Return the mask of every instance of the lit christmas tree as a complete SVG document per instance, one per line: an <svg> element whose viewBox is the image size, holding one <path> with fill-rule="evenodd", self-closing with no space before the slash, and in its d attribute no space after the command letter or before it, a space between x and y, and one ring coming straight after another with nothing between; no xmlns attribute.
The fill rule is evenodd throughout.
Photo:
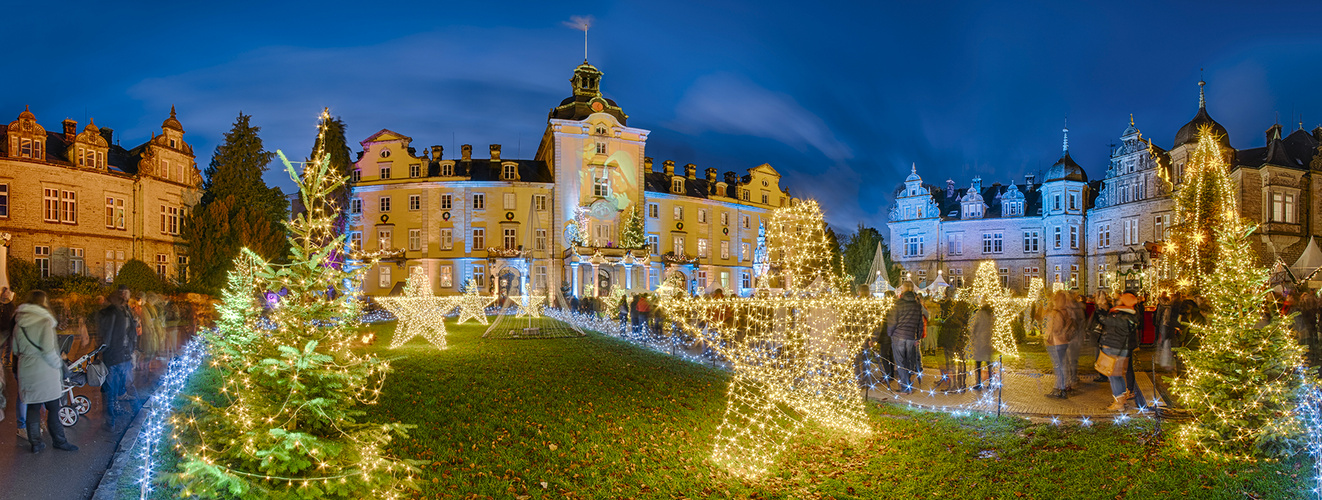
<svg viewBox="0 0 1322 500"><path fill-rule="evenodd" d="M631 249L643 248L645 245L645 232L643 220L641 214L635 206L630 212L626 219L621 232L621 247Z"/></svg>
<svg viewBox="0 0 1322 500"><path fill-rule="evenodd" d="M1235 186L1229 175L1229 166L1213 132L1208 126L1202 126L1198 133L1199 139L1185 164L1182 183L1173 196L1175 203L1175 219L1159 265L1159 275L1165 278L1166 285L1183 290L1199 291L1221 255L1215 240L1217 228L1232 224L1239 217L1235 196Z"/></svg>
<svg viewBox="0 0 1322 500"><path fill-rule="evenodd" d="M171 421L180 460L169 480L185 498L399 498L413 487L414 464L387 456L384 449L397 436L405 436L406 425L364 422L361 405L374 404L389 366L387 361L352 350L361 306L357 292L364 267L334 266L333 253L344 245L345 236L333 234L338 207L328 198L346 179L330 167L326 154L318 148L300 176L287 159L280 155L308 211L288 223L292 256L288 266L273 266L244 252L225 295L219 330L209 336L214 344L223 346L211 364L224 382L218 394L191 396ZM266 319L273 329L257 329L262 304L253 299L268 290L281 290L284 295L271 306ZM324 135L329 114L323 113L319 131Z"/></svg>

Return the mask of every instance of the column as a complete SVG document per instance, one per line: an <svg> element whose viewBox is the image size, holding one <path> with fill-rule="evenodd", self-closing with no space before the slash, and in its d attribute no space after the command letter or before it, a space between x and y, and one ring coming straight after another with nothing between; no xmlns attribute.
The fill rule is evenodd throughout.
<svg viewBox="0 0 1322 500"><path fill-rule="evenodd" d="M627 290L632 291L632 264L623 264L624 268L626 285L625 288Z"/></svg>
<svg viewBox="0 0 1322 500"><path fill-rule="evenodd" d="M573 285L572 296L575 297L579 297L581 288L580 285L580 280L579 263L575 262L571 264L573 276L572 279L572 287Z"/></svg>

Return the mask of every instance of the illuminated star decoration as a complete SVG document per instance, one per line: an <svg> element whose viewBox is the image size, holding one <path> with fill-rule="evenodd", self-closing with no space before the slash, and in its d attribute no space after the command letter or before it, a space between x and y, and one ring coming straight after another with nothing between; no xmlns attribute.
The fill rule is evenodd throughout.
<svg viewBox="0 0 1322 500"><path fill-rule="evenodd" d="M447 349L446 336L447 332L444 322L445 314L455 306L451 298L434 296L429 278L420 267L414 267L408 279L404 291L405 297L381 297L376 300L397 317L397 325L390 345L391 349L398 348L417 336L422 336L438 349Z"/></svg>
<svg viewBox="0 0 1322 500"><path fill-rule="evenodd" d="M518 312L516 317L524 317L537 318L542 316L542 310L546 297L538 295L525 295L521 296L511 297L514 301L518 308Z"/></svg>
<svg viewBox="0 0 1322 500"><path fill-rule="evenodd" d="M485 309L498 299L493 296L484 296L480 294L475 280L470 278L466 286L467 292L458 298L456 302L461 311L457 323L463 323L469 319L476 319L483 325L487 325L488 322Z"/></svg>
<svg viewBox="0 0 1322 500"><path fill-rule="evenodd" d="M815 202L797 202L777 210L773 216L770 254L776 256L787 294L771 297L694 298L662 295L660 306L689 334L702 339L731 366L734 375L728 390L726 412L717 432L712 460L744 478L765 475L807 419L827 427L859 435L871 432L860 390L857 385L853 361L868 337L879 327L892 303L891 299L853 298L844 293L843 271L832 267L822 218Z"/></svg>
<svg viewBox="0 0 1322 500"><path fill-rule="evenodd" d="M1013 297L1010 290L1001 287L995 262L988 260L981 263L977 270L975 278L970 287L959 289L954 299L969 302L976 308L984 298L992 308L994 315L992 344L997 351L1008 357L1015 357L1019 355L1013 334L1011 324L1015 317L1037 300L1043 288L1042 279L1034 278L1030 283L1026 297Z"/></svg>

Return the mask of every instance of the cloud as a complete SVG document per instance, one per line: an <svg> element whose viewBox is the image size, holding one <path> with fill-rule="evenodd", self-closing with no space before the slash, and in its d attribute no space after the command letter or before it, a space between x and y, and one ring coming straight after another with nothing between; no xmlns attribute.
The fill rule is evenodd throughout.
<svg viewBox="0 0 1322 500"><path fill-rule="evenodd" d="M667 126L677 131L693 135L707 131L772 139L802 150L810 146L832 160L843 161L854 156L851 148L836 138L829 126L817 115L802 107L789 95L768 90L741 76L725 72L699 77L680 100L676 110L676 119Z"/></svg>

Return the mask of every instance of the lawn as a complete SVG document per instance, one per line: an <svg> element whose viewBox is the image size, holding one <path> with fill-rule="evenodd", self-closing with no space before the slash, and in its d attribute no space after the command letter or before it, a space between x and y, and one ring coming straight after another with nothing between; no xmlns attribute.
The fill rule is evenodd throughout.
<svg viewBox="0 0 1322 500"><path fill-rule="evenodd" d="M1304 459L1272 463L1214 462L1182 455L1172 446L1152 439L1150 424L1119 426L1096 424L1089 428L1030 423L1018 418L958 418L879 405L869 406L874 432L866 438L852 439L809 424L792 442L771 476L755 481L736 478L707 462L714 435L724 411L728 372L682 361L598 333L579 338L527 340L482 339L483 325L449 325L449 349L439 352L419 338L396 350L387 349L394 324L377 324L377 354L395 359L381 403L368 409L370 419L415 424L409 438L396 442L393 452L401 457L425 460L419 498L1176 498L1304 498L1312 472Z"/></svg>

